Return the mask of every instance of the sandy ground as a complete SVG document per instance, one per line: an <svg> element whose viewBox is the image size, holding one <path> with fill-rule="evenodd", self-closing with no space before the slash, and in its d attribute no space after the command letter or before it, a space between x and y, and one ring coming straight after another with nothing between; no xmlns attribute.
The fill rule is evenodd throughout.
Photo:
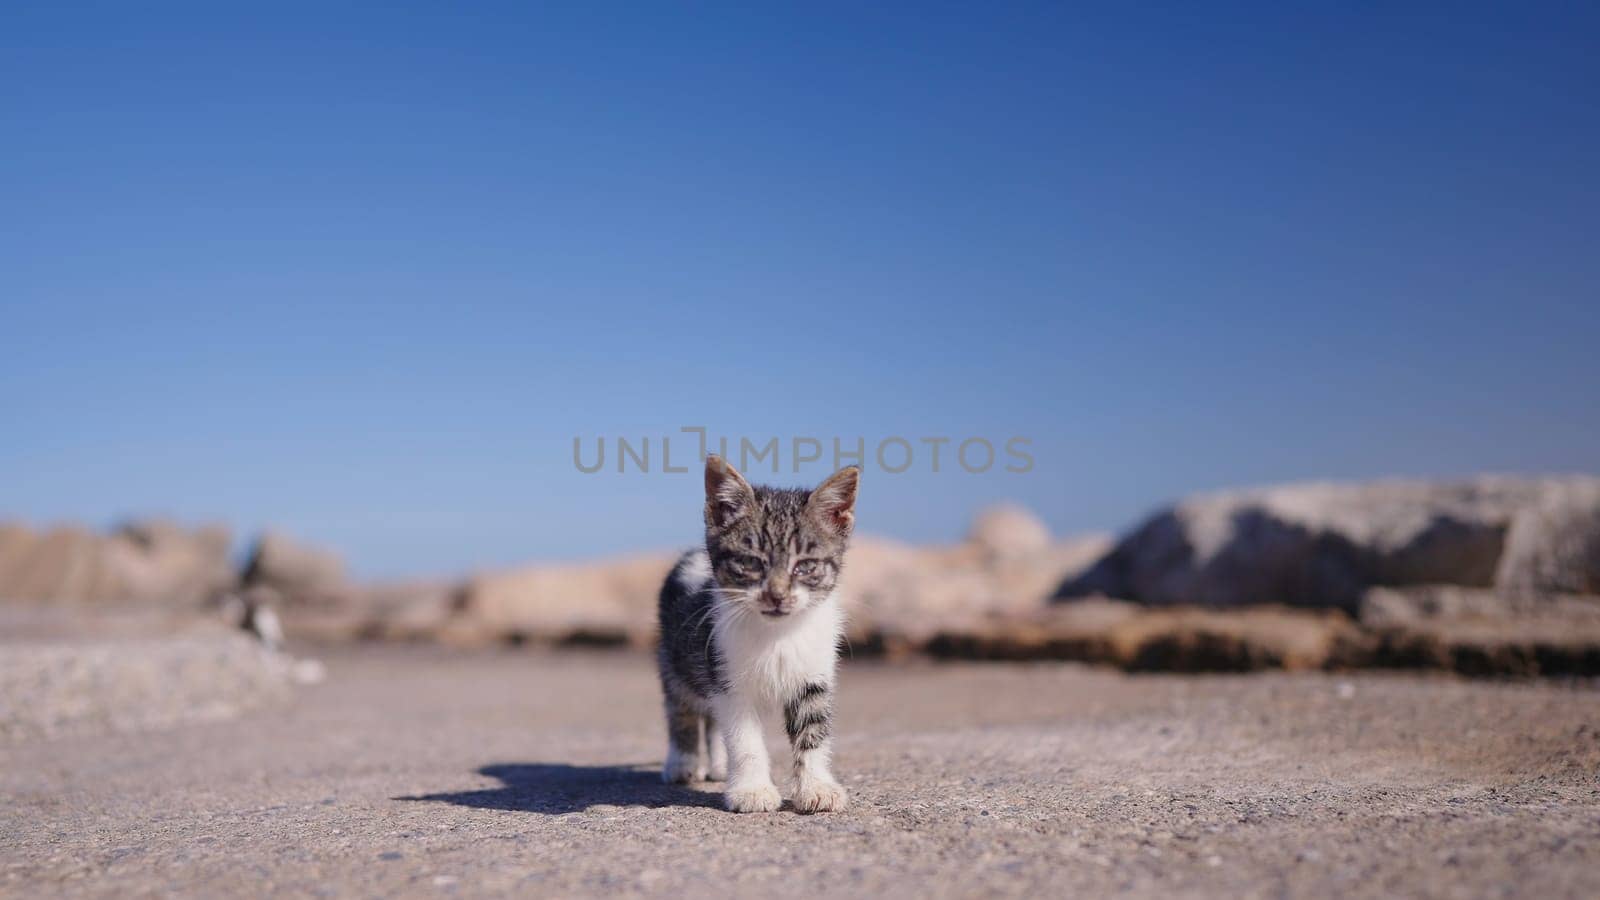
<svg viewBox="0 0 1600 900"><path fill-rule="evenodd" d="M1593 683L1484 683L1437 677L1367 675L1129 676L1070 665L851 665L844 671L838 769L854 800L844 814L737 816L720 810L716 793L660 785L655 771L663 739L651 666L642 656L601 652L453 654L425 649L373 648L330 655L328 682L238 719L142 734L41 740L0 748L0 893L8 895L456 895L1095 896L1600 896L1600 692Z"/></svg>

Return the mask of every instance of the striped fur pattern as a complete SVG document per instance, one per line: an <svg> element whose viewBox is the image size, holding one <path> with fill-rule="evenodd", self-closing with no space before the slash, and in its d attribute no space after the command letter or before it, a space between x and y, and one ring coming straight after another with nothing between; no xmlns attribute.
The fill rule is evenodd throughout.
<svg viewBox="0 0 1600 900"><path fill-rule="evenodd" d="M726 780L725 805L738 812L772 811L781 805L762 735L762 714L781 712L793 755L795 783L793 808L806 813L844 809L848 796L830 772L837 651L844 620L834 593L853 524L859 469L845 468L811 491L752 487L731 467L713 455L706 468L706 547L686 553L669 576L659 598L660 647L658 656L669 742L663 776L666 781Z"/></svg>
<svg viewBox="0 0 1600 900"><path fill-rule="evenodd" d="M796 752L811 752L825 745L831 736L832 706L832 690L830 686L822 683L810 683L784 705L785 731Z"/></svg>

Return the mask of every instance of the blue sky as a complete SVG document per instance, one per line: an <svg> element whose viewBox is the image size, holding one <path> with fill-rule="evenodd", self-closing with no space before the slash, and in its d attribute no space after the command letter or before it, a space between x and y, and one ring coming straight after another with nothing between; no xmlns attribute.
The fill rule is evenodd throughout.
<svg viewBox="0 0 1600 900"><path fill-rule="evenodd" d="M695 475L580 474L571 463L572 438L659 437L691 424L738 437L1030 437L1033 472L866 472L861 528L914 540L950 540L985 502L1020 499L1061 532L1125 527L1157 503L1196 490L1291 479L1595 470L1600 462L1600 175L1600 15L1581 6L1183 5L1167 10L973 5L636 6L387 8L323 4L61 4L0 11L0 517L105 524L132 513L229 522L242 537L269 524L339 548L362 575L400 576L690 544L699 534ZM815 481L817 466L776 481Z"/></svg>

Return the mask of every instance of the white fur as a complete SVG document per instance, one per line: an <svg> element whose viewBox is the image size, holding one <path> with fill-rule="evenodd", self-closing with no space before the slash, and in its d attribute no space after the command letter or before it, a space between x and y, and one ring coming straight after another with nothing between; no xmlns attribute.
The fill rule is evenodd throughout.
<svg viewBox="0 0 1600 900"><path fill-rule="evenodd" d="M705 735L706 753L706 778L713 781L726 781L728 769L726 740L720 728L716 727L707 728Z"/></svg>
<svg viewBox="0 0 1600 900"><path fill-rule="evenodd" d="M735 615L726 601L719 603L713 614L716 641L735 693L745 694L764 705L781 704L812 682L833 686L838 642L843 629L843 612L831 594L802 605L798 604L795 613L779 618L764 617L753 609Z"/></svg>
<svg viewBox="0 0 1600 900"><path fill-rule="evenodd" d="M712 580L712 571L708 554L702 549L687 556L677 573L679 582L691 593L695 593L706 587Z"/></svg>

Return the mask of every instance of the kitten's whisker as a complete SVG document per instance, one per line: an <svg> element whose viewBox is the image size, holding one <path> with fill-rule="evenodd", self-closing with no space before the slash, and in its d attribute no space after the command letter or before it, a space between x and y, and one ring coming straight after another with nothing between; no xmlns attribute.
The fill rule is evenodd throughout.
<svg viewBox="0 0 1600 900"><path fill-rule="evenodd" d="M712 614L715 610L715 604L707 604L704 610L701 611L689 624L685 626L685 630L691 633L706 621Z"/></svg>

